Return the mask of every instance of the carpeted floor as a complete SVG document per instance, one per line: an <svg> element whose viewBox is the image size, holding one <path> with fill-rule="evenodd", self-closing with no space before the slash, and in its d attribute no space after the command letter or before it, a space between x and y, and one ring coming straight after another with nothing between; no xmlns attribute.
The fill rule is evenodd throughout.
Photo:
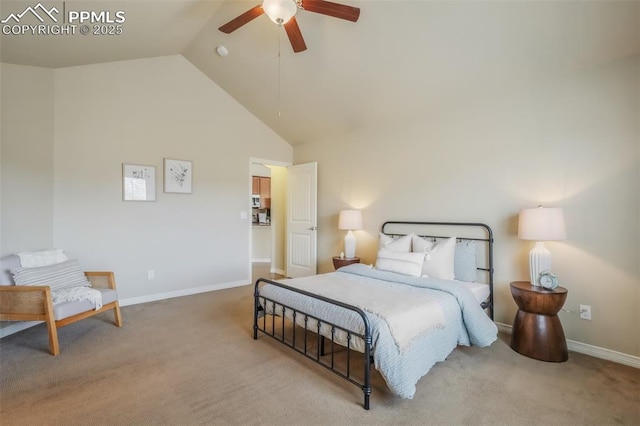
<svg viewBox="0 0 640 426"><path fill-rule="evenodd" d="M49 355L46 328L40 325L0 340L0 421L2 425L89 424L135 425L240 424L344 425L349 424L421 424L577 425L640 424L640 370L574 353L566 363L546 363L530 359L513 352L508 345L508 335L503 335L489 348L457 348L444 363L437 364L418 384L418 390L413 400L402 400L390 394L379 374L375 372L371 411L363 410L361 390L269 338L252 339L252 286L242 287L122 308L125 327L115 328L108 313L59 329L61 353L57 358Z"/></svg>

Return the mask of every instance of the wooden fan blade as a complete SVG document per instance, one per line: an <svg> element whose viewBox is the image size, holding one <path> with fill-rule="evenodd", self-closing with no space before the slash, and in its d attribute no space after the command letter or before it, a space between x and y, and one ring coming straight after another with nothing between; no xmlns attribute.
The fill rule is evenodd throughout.
<svg viewBox="0 0 640 426"><path fill-rule="evenodd" d="M285 29L293 49L297 53L306 50L307 48L301 32L296 20L293 16L288 22L284 24Z"/></svg>
<svg viewBox="0 0 640 426"><path fill-rule="evenodd" d="M323 0L302 0L302 9L312 12L318 13L354 22L358 21L360 13L360 9L356 7L335 3Z"/></svg>
<svg viewBox="0 0 640 426"><path fill-rule="evenodd" d="M232 32L256 18L265 13L261 5L259 5L254 7L246 12L242 14L225 24L218 28L220 31L228 34Z"/></svg>

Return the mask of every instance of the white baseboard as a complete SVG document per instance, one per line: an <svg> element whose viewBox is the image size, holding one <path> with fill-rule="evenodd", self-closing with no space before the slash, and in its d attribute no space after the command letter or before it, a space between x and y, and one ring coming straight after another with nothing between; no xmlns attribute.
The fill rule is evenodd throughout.
<svg viewBox="0 0 640 426"><path fill-rule="evenodd" d="M202 293L248 285L252 281L248 278L247 279L233 282L217 284L174 291L155 294L125 299L120 300L120 306L126 306L139 304L179 297Z"/></svg>
<svg viewBox="0 0 640 426"><path fill-rule="evenodd" d="M275 268L271 268L270 270L270 274L271 273L282 275L284 276L285 274L284 270Z"/></svg>
<svg viewBox="0 0 640 426"><path fill-rule="evenodd" d="M600 347L595 346L580 342L567 339L567 346L568 350L602 359L607 360L640 369L640 357L635 356ZM496 324L499 330L509 334L512 332L512 326L507 324L497 323Z"/></svg>
<svg viewBox="0 0 640 426"><path fill-rule="evenodd" d="M120 306L127 306L179 297L208 292L248 285L251 279L247 278L246 280L217 284L168 292L160 293L138 297L129 298L120 300ZM41 323L41 321L19 321L4 327L0 329L0 339L31 327Z"/></svg>
<svg viewBox="0 0 640 426"><path fill-rule="evenodd" d="M271 261L271 259L269 258L254 258L253 260L252 258L252 263L270 263Z"/></svg>
<svg viewBox="0 0 640 426"><path fill-rule="evenodd" d="M13 322L12 320L12 324L6 326L0 329L0 339L7 336L14 334L18 332L34 326L43 322L39 321L19 321Z"/></svg>

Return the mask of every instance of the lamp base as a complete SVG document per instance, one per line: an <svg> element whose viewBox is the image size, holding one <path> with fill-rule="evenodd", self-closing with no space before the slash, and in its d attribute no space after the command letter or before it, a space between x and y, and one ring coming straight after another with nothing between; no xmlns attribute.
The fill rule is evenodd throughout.
<svg viewBox="0 0 640 426"><path fill-rule="evenodd" d="M345 253L345 257L348 258L353 258L355 257L356 245L356 239L352 231L350 230L349 230L344 238Z"/></svg>
<svg viewBox="0 0 640 426"><path fill-rule="evenodd" d="M551 267L551 254L542 241L538 241L529 253L530 275L530 281L532 286L541 286L540 281L540 273L550 271Z"/></svg>

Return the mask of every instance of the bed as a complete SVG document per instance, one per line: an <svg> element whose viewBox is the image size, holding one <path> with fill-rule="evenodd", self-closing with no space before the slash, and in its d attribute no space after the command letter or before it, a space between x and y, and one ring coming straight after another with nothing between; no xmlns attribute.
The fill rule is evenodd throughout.
<svg viewBox="0 0 640 426"><path fill-rule="evenodd" d="M383 224L380 234L380 246L376 265L352 264L330 273L307 277L275 281L262 278L256 281L254 291L254 340L261 333L275 339L361 388L364 395L364 409L370 409L371 365L379 371L392 393L404 398L413 398L417 383L436 362L443 361L459 345L489 346L497 339L497 329L493 321L493 236L490 226L479 223L389 221Z"/></svg>

